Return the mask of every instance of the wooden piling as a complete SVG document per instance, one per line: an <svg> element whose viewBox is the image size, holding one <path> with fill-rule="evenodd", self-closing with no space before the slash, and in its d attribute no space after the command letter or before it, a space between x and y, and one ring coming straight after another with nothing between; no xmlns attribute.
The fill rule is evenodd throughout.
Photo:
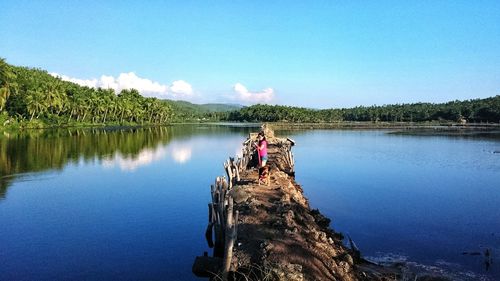
<svg viewBox="0 0 500 281"><path fill-rule="evenodd" d="M227 216L226 220L225 235L225 243L223 261L222 266L223 264L222 272L223 276L223 280L227 280L227 276L230 269L232 258L234 241L235 237L234 233L233 208L233 200L232 196L229 196L228 201Z"/></svg>
<svg viewBox="0 0 500 281"><path fill-rule="evenodd" d="M241 180L240 177L239 168L238 170L237 161L235 164L234 157L232 161L231 161L233 169L235 176L236 181L239 182Z"/></svg>

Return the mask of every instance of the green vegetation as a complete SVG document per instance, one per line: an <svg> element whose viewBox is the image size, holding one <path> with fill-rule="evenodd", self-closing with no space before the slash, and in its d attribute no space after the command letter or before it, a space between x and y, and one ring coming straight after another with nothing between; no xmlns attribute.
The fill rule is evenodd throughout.
<svg viewBox="0 0 500 281"><path fill-rule="evenodd" d="M175 115L171 107L167 102L154 98L146 98L140 95L138 91L133 89L123 90L117 94L112 89L95 89L64 81L49 74L43 70L12 66L0 58L0 84L1 88L0 111L0 125L8 127L33 128L56 126L94 125L111 124L129 125L144 124L163 124L172 120Z"/></svg>
<svg viewBox="0 0 500 281"><path fill-rule="evenodd" d="M146 98L140 95L138 91L133 89L123 90L117 94L112 89L96 89L77 85L52 76L43 70L8 65L4 60L0 58L0 84L1 90L0 109L0 117L1 125L9 127L34 128L53 126L93 125L106 124L119 124L123 125L136 124L163 124L170 121L174 115L171 107L167 102L154 98Z"/></svg>
<svg viewBox="0 0 500 281"><path fill-rule="evenodd" d="M241 110L228 113L223 119L228 121L275 122L288 122L311 123L353 121L388 122L416 122L439 121L464 122L485 122L500 123L500 95L498 95L490 98L461 101L455 101L439 104L425 103L403 104L376 106L335 109L328 109L318 110L305 108L284 106L256 105L243 108Z"/></svg>
<svg viewBox="0 0 500 281"><path fill-rule="evenodd" d="M440 121L481 123L485 122L500 123L500 96L488 98L463 101L454 101L440 104L422 103L390 105L318 110L298 107L261 105L242 107L237 105L211 104L198 105L183 101L162 100L143 97L136 89L127 89L116 93L111 89L96 89L82 86L53 77L44 70L13 66L6 63L4 59L0 59L0 127L15 128L34 128L76 126L123 125L156 125L177 122L223 121L254 122L330 123L348 121L389 122L417 122Z"/></svg>
<svg viewBox="0 0 500 281"><path fill-rule="evenodd" d="M177 122L218 121L227 111L238 110L242 106L219 104L206 104L198 105L183 101L164 100L143 97L136 89L127 89L116 93L111 89L97 89L81 86L71 82L64 81L51 75L44 70L13 66L6 63L4 59L0 59L0 126L18 128L34 128L72 126L121 125L153 125Z"/></svg>
<svg viewBox="0 0 500 281"><path fill-rule="evenodd" d="M217 121L221 120L223 117L227 116L227 112L238 110L243 107L239 105L221 104L195 104L185 101L164 100L165 102L171 106L173 110L174 114L174 121L178 122L193 121L205 121L203 120Z"/></svg>

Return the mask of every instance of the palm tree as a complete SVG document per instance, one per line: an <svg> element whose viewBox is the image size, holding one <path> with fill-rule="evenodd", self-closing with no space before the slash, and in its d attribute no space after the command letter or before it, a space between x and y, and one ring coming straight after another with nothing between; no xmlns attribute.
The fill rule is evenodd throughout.
<svg viewBox="0 0 500 281"><path fill-rule="evenodd" d="M103 114L103 124L104 122L105 124L108 113L113 109L114 103L115 93L114 95L114 90L110 89L106 89L106 90L99 89L100 91L100 101L99 106L101 114Z"/></svg>
<svg viewBox="0 0 500 281"><path fill-rule="evenodd" d="M41 114L44 114L47 109L45 102L44 104L44 99L43 90L39 89L35 90L29 90L26 98L26 102L27 110L31 117L30 118L30 122L34 117L36 113L36 118L39 118Z"/></svg>
<svg viewBox="0 0 500 281"><path fill-rule="evenodd" d="M0 59L0 113L4 109L8 99L11 93L12 88L16 88L16 86L17 86L15 82L16 76L9 65L5 62L5 59L1 58Z"/></svg>
<svg viewBox="0 0 500 281"><path fill-rule="evenodd" d="M64 109L66 102L67 97L65 93L59 79L54 81L49 81L44 87L45 96L46 96L45 100L46 106L48 110L51 114L55 114L59 115Z"/></svg>

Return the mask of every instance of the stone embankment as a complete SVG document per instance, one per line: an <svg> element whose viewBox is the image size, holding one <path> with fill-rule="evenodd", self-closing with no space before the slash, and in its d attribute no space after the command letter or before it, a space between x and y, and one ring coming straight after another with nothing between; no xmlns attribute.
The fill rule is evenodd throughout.
<svg viewBox="0 0 500 281"><path fill-rule="evenodd" d="M263 184L258 181L257 155L252 145L257 135L252 133L244 143L243 156L237 159L229 159L224 165L227 175L218 178L212 188L212 201L209 205L209 224L207 228L206 236L209 246L214 248L213 256L204 255L196 258L192 271L199 276L210 277L215 280L223 279L238 280L394 280L395 271L373 265L362 260L356 248L350 249L343 244L343 236L330 228L330 221L317 210L311 209L301 186L294 180L294 159L290 149L295 144L293 140L274 137L273 132L267 130L270 176L269 181Z"/></svg>

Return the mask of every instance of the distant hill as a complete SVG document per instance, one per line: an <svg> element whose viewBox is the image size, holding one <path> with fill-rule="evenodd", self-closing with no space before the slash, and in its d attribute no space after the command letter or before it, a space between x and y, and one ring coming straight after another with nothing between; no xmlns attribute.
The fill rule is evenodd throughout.
<svg viewBox="0 0 500 281"><path fill-rule="evenodd" d="M173 117L174 121L182 121L197 120L207 118L218 120L220 118L219 115L224 114L230 112L237 111L245 107L244 106L235 104L207 103L209 104L196 104L185 101L181 101L164 99L162 102L166 103L173 109L174 115Z"/></svg>
<svg viewBox="0 0 500 281"><path fill-rule="evenodd" d="M201 114L216 112L228 112L238 110L244 107L244 106L236 104L211 103L203 104L195 104L190 102L177 100L170 100L164 99L163 101L171 105L174 110L176 110L194 113Z"/></svg>
<svg viewBox="0 0 500 281"><path fill-rule="evenodd" d="M227 104L213 103L209 103L207 104L201 104L200 106L205 109L209 112L227 112L231 111L238 110L244 107L244 106L237 104Z"/></svg>

